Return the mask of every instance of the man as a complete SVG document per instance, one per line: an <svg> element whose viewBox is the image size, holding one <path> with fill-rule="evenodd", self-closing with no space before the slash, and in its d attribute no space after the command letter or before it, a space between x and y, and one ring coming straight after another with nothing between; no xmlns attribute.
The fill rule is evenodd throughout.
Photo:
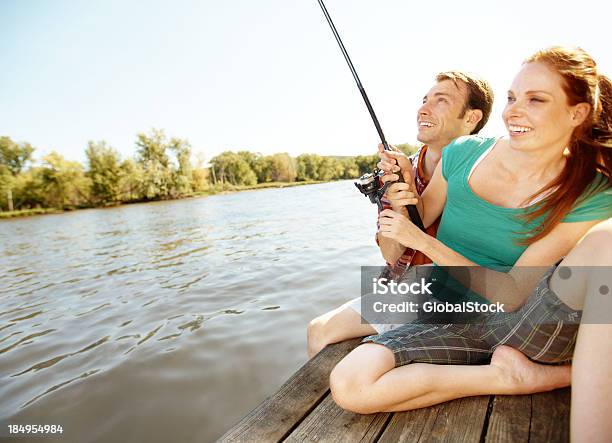
<svg viewBox="0 0 612 443"><path fill-rule="evenodd" d="M434 85L423 98L423 103L417 112L418 140L425 144L411 159L415 188L419 194L425 189L441 157L442 149L457 137L478 133L486 123L490 115L493 101L493 92L486 81L462 72L451 71L438 74ZM308 324L308 353L311 358L327 345L355 337L381 333L399 325L368 324L362 322L360 307L360 297L314 319ZM377 242L393 276L399 276L408 265L430 263L429 259L419 252L407 249L393 240L377 235ZM382 169L400 172L400 166L408 167L407 158L400 158L400 165L395 165L395 158L388 155L379 146L381 161L379 165ZM435 236L438 221L426 231ZM407 210L403 207L391 208L406 215ZM398 176L391 173L386 180L397 180ZM392 207L386 199L385 207Z"/></svg>

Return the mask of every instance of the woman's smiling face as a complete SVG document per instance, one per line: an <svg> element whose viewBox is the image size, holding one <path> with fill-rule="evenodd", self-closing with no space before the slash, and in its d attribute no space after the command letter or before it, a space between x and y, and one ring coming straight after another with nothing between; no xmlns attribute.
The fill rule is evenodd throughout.
<svg viewBox="0 0 612 443"><path fill-rule="evenodd" d="M583 112L576 112L580 105L572 106L568 104L567 95L563 89L564 81L560 75L543 62L532 62L524 65L515 78L508 93L508 100L503 113L503 119L510 137L510 146L515 149L524 150L535 150L549 147L559 149L561 153L569 142L574 129L584 121Z"/></svg>

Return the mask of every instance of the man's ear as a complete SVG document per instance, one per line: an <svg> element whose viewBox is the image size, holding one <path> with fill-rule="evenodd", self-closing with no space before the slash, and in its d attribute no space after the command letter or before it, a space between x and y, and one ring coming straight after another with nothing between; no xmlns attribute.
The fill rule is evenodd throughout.
<svg viewBox="0 0 612 443"><path fill-rule="evenodd" d="M589 115L591 110L591 104L584 102L583 103L579 103L572 108L571 112L571 118L573 126L576 127L580 126L586 119Z"/></svg>
<svg viewBox="0 0 612 443"><path fill-rule="evenodd" d="M467 123L476 127L478 123L482 120L483 116L483 114L482 110L478 109L473 109L468 111L468 118Z"/></svg>

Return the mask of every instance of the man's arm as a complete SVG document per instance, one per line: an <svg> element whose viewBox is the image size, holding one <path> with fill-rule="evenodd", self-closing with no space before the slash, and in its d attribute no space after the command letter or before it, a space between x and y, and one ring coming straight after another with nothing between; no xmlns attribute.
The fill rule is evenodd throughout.
<svg viewBox="0 0 612 443"><path fill-rule="evenodd" d="M437 165L429 184L421 196L420 203L417 207L420 207L422 220L425 227L428 227L434 223L442 214L446 202L448 185L441 172L442 166L442 160Z"/></svg>

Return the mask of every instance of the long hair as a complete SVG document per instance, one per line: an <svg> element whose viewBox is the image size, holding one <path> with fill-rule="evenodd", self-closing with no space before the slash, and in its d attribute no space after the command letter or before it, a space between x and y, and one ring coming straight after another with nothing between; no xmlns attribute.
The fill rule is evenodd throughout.
<svg viewBox="0 0 612 443"><path fill-rule="evenodd" d="M575 204L579 204L584 199L611 186L612 158L612 83L608 77L598 74L595 61L581 48L569 48L556 46L539 51L524 61L524 63L540 62L546 64L563 78L563 88L567 96L568 104L588 103L592 106L590 113L583 123L573 131L569 145L565 166L557 178L534 194L531 200L549 192L550 194L525 215L525 221L530 222L546 215L541 225L527 232L528 236L521 244L529 245L544 237L571 211ZM607 179L594 183L597 172L602 173ZM589 187L591 192L584 193Z"/></svg>

